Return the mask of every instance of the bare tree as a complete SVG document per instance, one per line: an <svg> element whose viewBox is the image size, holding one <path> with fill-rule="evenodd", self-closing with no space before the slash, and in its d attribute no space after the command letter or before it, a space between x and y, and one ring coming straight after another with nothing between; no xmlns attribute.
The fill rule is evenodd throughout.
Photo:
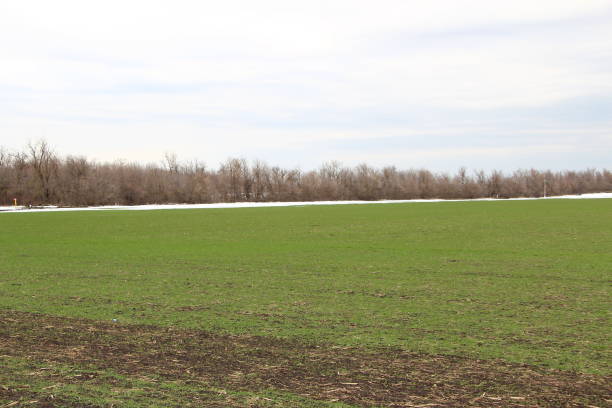
<svg viewBox="0 0 612 408"><path fill-rule="evenodd" d="M175 153L171 152L165 152L164 157L163 163L165 167L168 172L176 174L178 173L180 168L177 156Z"/></svg>
<svg viewBox="0 0 612 408"><path fill-rule="evenodd" d="M250 199L251 185L250 174L248 166L245 159L233 158L229 158L221 166L219 170L220 175L222 178L223 188L226 192L227 197L224 201L228 200L234 202L246 200Z"/></svg>
<svg viewBox="0 0 612 408"><path fill-rule="evenodd" d="M257 160L253 163L251 171L253 184L253 195L255 201L266 201L268 197L271 183L270 169L267 164L261 161Z"/></svg>
<svg viewBox="0 0 612 408"><path fill-rule="evenodd" d="M456 174L433 173L425 169L398 170L394 167L374 168L364 163L354 167L346 167L335 161L326 162L319 169L303 172L299 169L288 169L256 161L249 164L244 158L228 158L217 170L209 169L197 160L181 163L173 153L166 153L161 163L145 165L118 160L112 163L97 163L80 156L61 157L55 154L45 140L27 145L24 152L10 153L0 146L0 203L10 203L15 196L24 204L98 205L119 203L124 204L230 201L276 201L360 199L365 200L427 198L454 198L540 196L544 194L551 195L612 191L612 172L608 170L587 169L580 171L551 172L533 169L515 171L508 175L500 171L468 173L467 168L460 168Z"/></svg>
<svg viewBox="0 0 612 408"><path fill-rule="evenodd" d="M56 156L47 142L43 139L42 139L35 143L29 143L27 147L29 155L30 163L39 181L42 195L41 194L42 203L46 203L50 201L51 195L51 179L56 173L58 165Z"/></svg>
<svg viewBox="0 0 612 408"><path fill-rule="evenodd" d="M11 156L8 151L1 147L0 148L0 204L10 202L10 198L8 197L11 185L12 168L11 167Z"/></svg>

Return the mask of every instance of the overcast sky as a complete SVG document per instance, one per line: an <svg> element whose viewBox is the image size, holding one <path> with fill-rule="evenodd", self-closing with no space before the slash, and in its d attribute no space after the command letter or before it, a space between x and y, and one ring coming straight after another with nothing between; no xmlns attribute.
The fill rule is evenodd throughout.
<svg viewBox="0 0 612 408"><path fill-rule="evenodd" d="M46 139L60 154L77 154L104 161L120 158L144 162L159 161L167 150L184 159L199 158L214 167L228 156L267 160L270 164L311 169L330 159L349 165L365 162L378 166L395 165L400 168L423 167L438 171L453 171L459 168L513 170L519 168L561 169L612 168L612 0L367 0L345 0L101 1L0 1L0 146L21 150L29 140Z"/></svg>

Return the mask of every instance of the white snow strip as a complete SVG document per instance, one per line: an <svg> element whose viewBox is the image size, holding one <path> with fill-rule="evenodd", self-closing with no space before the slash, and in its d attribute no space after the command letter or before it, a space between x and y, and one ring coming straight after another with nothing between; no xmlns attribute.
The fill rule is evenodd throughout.
<svg viewBox="0 0 612 408"><path fill-rule="evenodd" d="M42 212L77 211L118 210L145 210L180 209L208 209L231 208L279 207L318 205L366 204L407 203L457 202L472 201L498 201L521 200L562 199L589 199L612 198L612 193L593 193L589 194L557 196L542 198L525 197L505 199L484 198L474 199L461 199L455 200L433 199L393 200L367 201L324 201L302 202L249 202L227 203L197 204L157 204L147 205L125 206L71 207L65 207L59 208L55 206L48 206L32 208L28 208L23 206L0 206L0 213L13 213L17 212L21 213Z"/></svg>

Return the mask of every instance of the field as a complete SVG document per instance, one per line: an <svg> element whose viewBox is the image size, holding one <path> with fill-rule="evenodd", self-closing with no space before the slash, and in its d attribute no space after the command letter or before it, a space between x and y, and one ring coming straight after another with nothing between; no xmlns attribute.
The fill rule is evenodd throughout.
<svg viewBox="0 0 612 408"><path fill-rule="evenodd" d="M610 320L610 289L612 265L612 199L490 202L457 202L204 210L114 211L0 214L0 406L124 407L179 406L345 407L350 406L551 406L608 406L612 402Z"/></svg>

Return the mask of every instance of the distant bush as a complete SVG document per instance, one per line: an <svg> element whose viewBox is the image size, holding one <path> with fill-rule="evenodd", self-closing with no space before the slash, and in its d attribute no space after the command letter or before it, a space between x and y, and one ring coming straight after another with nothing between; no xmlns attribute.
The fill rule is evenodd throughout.
<svg viewBox="0 0 612 408"><path fill-rule="evenodd" d="M120 161L109 163L98 163L79 156L58 156L44 140L30 145L22 152L10 152L0 147L0 204L9 205L16 197L20 203L33 205L50 204L69 206L107 205L112 204L130 205L160 203L188 203L264 201L367 200L434 198L457 199L486 197L505 198L525 196L534 197L612 191L612 171L591 169L577 171L564 171L518 170L508 175L498 171L470 173L463 167L456 174L434 173L424 169L399 170L394 167L374 168L364 164L349 168L335 162L324 163L319 169L307 171L270 166L260 160L249 163L244 159L229 158L217 169L209 169L200 161L179 162L174 154L167 154L159 164L143 164Z"/></svg>

